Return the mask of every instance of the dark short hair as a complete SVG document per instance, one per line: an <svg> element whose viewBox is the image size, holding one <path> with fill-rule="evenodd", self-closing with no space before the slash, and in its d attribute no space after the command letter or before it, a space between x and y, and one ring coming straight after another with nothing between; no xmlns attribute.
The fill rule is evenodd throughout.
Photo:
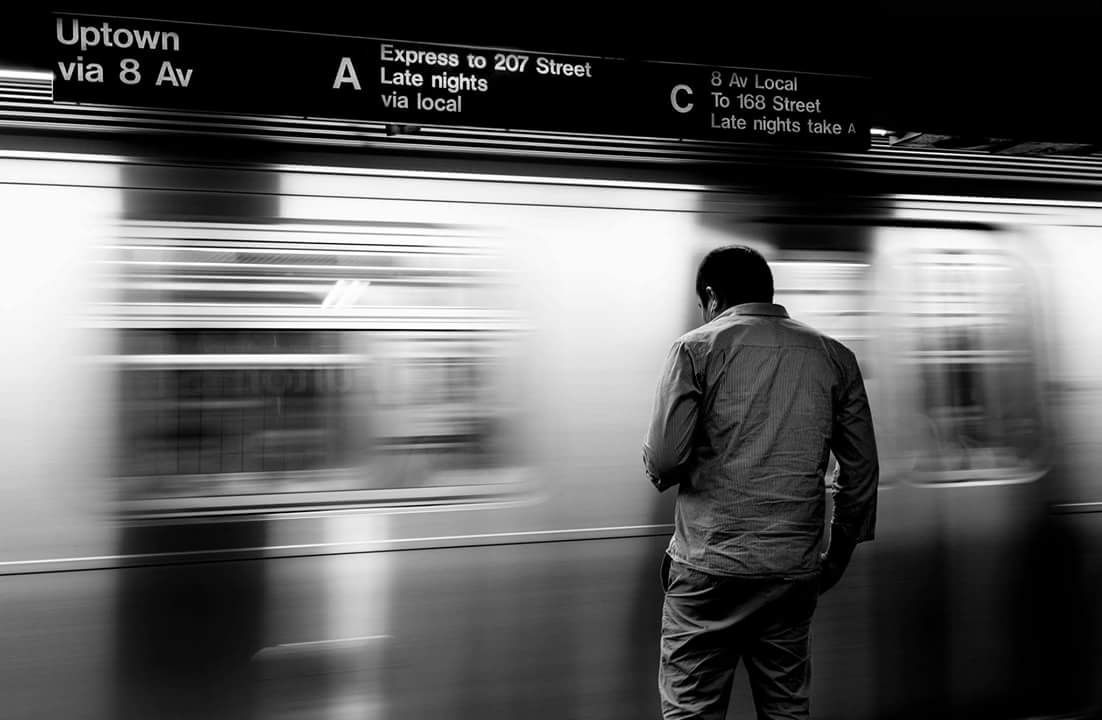
<svg viewBox="0 0 1102 720"><path fill-rule="evenodd" d="M749 302L772 302L774 291L772 272L763 256L752 248L732 244L712 250L701 260L696 279L696 292L702 303L707 302L703 292L709 285L728 307Z"/></svg>

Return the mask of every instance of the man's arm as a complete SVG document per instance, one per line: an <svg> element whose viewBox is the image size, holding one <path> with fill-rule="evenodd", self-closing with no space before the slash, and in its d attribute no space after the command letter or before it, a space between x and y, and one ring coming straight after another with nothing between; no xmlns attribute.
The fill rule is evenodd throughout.
<svg viewBox="0 0 1102 720"><path fill-rule="evenodd" d="M695 430L701 394L697 381L693 359L688 349L679 340L671 349L667 356L655 399L650 423L643 448L643 460L645 472L652 483L660 492L679 484L687 475L692 456L692 438Z"/></svg>
<svg viewBox="0 0 1102 720"><path fill-rule="evenodd" d="M821 592L830 589L841 577L857 544L873 539L875 531L879 469L878 457L870 409L862 377L855 358L848 354L834 419L831 444L838 466L834 484L834 510L832 519L830 547L823 557Z"/></svg>

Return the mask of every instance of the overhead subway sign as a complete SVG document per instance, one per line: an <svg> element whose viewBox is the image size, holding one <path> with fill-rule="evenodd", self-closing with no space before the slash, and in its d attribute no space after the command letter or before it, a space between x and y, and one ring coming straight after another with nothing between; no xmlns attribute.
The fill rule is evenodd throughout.
<svg viewBox="0 0 1102 720"><path fill-rule="evenodd" d="M53 17L55 101L189 111L283 115L385 123L749 143L852 151L867 149L869 133L868 79L851 76L578 56L505 49L220 26L150 19L58 14Z"/></svg>

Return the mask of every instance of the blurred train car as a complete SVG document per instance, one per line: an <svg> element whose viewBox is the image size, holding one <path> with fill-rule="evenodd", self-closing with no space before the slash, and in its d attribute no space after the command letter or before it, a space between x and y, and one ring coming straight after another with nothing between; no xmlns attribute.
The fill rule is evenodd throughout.
<svg viewBox="0 0 1102 720"><path fill-rule="evenodd" d="M860 548L843 583L821 600L814 627L815 717L837 719L1085 717L1099 705L1099 593L1102 534L1102 328L1091 316L1101 302L1102 218L1096 162L875 148L866 156L810 156L770 170L730 163L702 175L667 166L288 151L259 159L8 136L0 153L0 223L6 240L0 294L6 350L1 355L0 631L5 718L657 718L658 566L671 529L673 494L657 495L641 474L640 444L662 358L673 339L697 323L692 274L707 249L735 241L758 246L774 266L779 304L857 351L873 405L883 467L877 540ZM731 705L751 713L741 671Z"/></svg>

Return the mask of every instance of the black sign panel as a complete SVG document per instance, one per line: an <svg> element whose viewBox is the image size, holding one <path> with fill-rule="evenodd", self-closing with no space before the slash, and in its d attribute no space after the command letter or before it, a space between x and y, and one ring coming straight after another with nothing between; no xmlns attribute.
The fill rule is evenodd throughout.
<svg viewBox="0 0 1102 720"><path fill-rule="evenodd" d="M55 58L55 97L57 101L203 111L268 114L392 123L738 142L842 150L865 150L869 136L867 81L858 77L562 55L504 49L458 46L139 19L57 14L53 19Z"/></svg>

